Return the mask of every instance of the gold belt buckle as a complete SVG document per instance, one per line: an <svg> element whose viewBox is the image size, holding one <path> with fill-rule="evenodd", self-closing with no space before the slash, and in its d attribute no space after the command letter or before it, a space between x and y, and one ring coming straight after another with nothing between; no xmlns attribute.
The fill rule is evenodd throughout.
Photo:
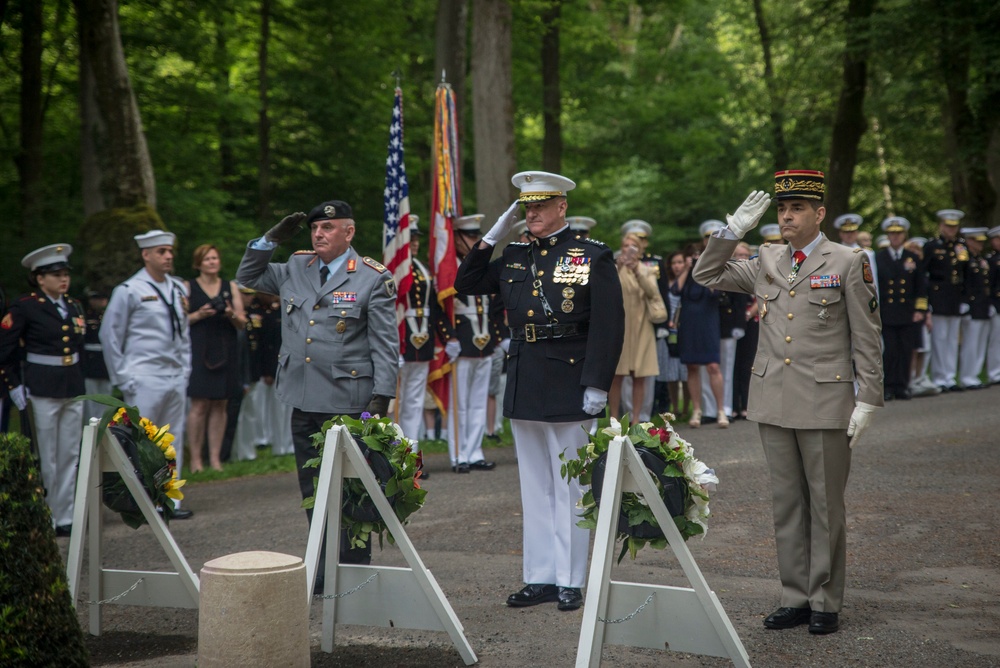
<svg viewBox="0 0 1000 668"><path fill-rule="evenodd" d="M62 361L63 366L69 366L73 364L73 360L72 355L65 355L67 356L63 356Z"/></svg>
<svg viewBox="0 0 1000 668"><path fill-rule="evenodd" d="M529 323L525 325L525 342L536 342L536 331L534 323Z"/></svg>
<svg viewBox="0 0 1000 668"><path fill-rule="evenodd" d="M424 309L422 308L417 308L416 310L415 308L415 313L416 317L422 318L424 315Z"/></svg>

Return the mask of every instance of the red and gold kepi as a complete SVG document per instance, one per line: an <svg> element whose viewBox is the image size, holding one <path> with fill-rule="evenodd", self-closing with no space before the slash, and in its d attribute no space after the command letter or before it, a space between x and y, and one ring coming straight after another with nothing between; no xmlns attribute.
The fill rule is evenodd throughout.
<svg viewBox="0 0 1000 668"><path fill-rule="evenodd" d="M824 173L820 171L808 170L783 170L775 173L775 196L776 200L795 199L805 199L823 201L825 192Z"/></svg>

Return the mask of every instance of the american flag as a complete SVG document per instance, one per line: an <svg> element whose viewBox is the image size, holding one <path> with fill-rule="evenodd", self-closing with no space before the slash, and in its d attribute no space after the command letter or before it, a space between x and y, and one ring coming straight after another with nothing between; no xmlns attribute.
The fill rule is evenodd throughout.
<svg viewBox="0 0 1000 668"><path fill-rule="evenodd" d="M393 275L397 288L397 299L396 303L397 321L400 331L401 353L405 348L405 333L404 314L407 306L409 290L412 284L410 246L410 205L408 195L408 186L404 161L402 91L398 86L395 91L388 146L384 198L383 263Z"/></svg>

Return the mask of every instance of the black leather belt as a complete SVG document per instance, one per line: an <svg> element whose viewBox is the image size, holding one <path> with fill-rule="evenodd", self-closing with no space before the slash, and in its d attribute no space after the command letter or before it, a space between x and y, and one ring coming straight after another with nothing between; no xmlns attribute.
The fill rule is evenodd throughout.
<svg viewBox="0 0 1000 668"><path fill-rule="evenodd" d="M588 328L588 323L578 323L543 325L530 324L520 327L510 327L511 340L518 341L534 342L538 340L557 339L587 334Z"/></svg>

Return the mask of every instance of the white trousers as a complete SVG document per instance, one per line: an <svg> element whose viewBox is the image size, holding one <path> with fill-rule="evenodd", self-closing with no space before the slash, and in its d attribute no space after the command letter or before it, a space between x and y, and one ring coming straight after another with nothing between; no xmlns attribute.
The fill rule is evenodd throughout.
<svg viewBox="0 0 1000 668"><path fill-rule="evenodd" d="M482 448L482 443L486 429L486 413L491 367L491 357L481 358L459 357L453 363L453 372L457 381L451 386L450 409L447 418L447 430L449 453L452 466L462 463L470 464L485 459ZM456 415L458 420L457 449L455 439L455 423Z"/></svg>
<svg viewBox="0 0 1000 668"><path fill-rule="evenodd" d="M723 376L724 385L723 392L723 400L724 404L723 413L728 417L733 417L733 412L732 408L733 402L734 370L736 354L737 339L733 338L726 338L721 340L720 349L720 369ZM709 394L711 394L710 387Z"/></svg>
<svg viewBox="0 0 1000 668"><path fill-rule="evenodd" d="M140 375L135 377L136 381L135 391L131 393L123 393L125 402L138 408L140 415L147 418L158 427L170 426L169 432L174 436L177 470L182 472L184 450L186 417L186 396L187 380L183 375L165 376ZM175 507L180 507L180 502L175 500Z"/></svg>
<svg viewBox="0 0 1000 668"><path fill-rule="evenodd" d="M112 385L110 379L101 379L85 378L85 391L87 395L98 394L112 395ZM93 417L102 417L108 406L89 400L85 402L84 418L88 420Z"/></svg>
<svg viewBox="0 0 1000 668"><path fill-rule="evenodd" d="M990 328L987 343L987 367L988 381L991 383L1000 383L1000 314L992 317L990 321Z"/></svg>
<svg viewBox="0 0 1000 668"><path fill-rule="evenodd" d="M631 376L627 375L623 379L621 389L620 409L622 413L629 413L632 418L632 423L647 421L650 419L654 397L656 376L649 376L641 378L645 384L645 392L643 406L635 411L632 404L633 380Z"/></svg>
<svg viewBox="0 0 1000 668"><path fill-rule="evenodd" d="M959 382L964 387L981 384L979 375L985 363L987 347L987 342L990 330L990 320L981 320L973 319L969 316L962 316L961 321L961 347L959 355Z"/></svg>
<svg viewBox="0 0 1000 668"><path fill-rule="evenodd" d="M585 429L591 432L596 428L596 421L552 423L511 419L511 427L517 453L523 514L523 581L528 584L552 584L563 587L583 588L586 580L590 532L575 525L580 519L576 505L585 492L576 479L568 483L561 476L559 454L565 452L567 458L575 459L577 449L586 443Z"/></svg>
<svg viewBox="0 0 1000 668"><path fill-rule="evenodd" d="M406 361L399 371L399 388L397 400L398 417L397 422L405 435L410 441L414 451L419 452L419 441L420 431L423 425L424 402L430 362Z"/></svg>
<svg viewBox="0 0 1000 668"><path fill-rule="evenodd" d="M51 511L54 526L72 525L75 487L82 433L83 403L72 399L32 397L31 402L35 433L41 465L42 478L47 491L45 500Z"/></svg>
<svg viewBox="0 0 1000 668"><path fill-rule="evenodd" d="M949 316L933 315L933 328L931 332L931 368L932 380L936 385L948 388L955 386L958 361L959 336L961 316Z"/></svg>
<svg viewBox="0 0 1000 668"><path fill-rule="evenodd" d="M703 416L709 418L718 418L718 407L711 387L710 380L707 369L707 365L699 365L699 371L702 385L701 388L702 410Z"/></svg>

